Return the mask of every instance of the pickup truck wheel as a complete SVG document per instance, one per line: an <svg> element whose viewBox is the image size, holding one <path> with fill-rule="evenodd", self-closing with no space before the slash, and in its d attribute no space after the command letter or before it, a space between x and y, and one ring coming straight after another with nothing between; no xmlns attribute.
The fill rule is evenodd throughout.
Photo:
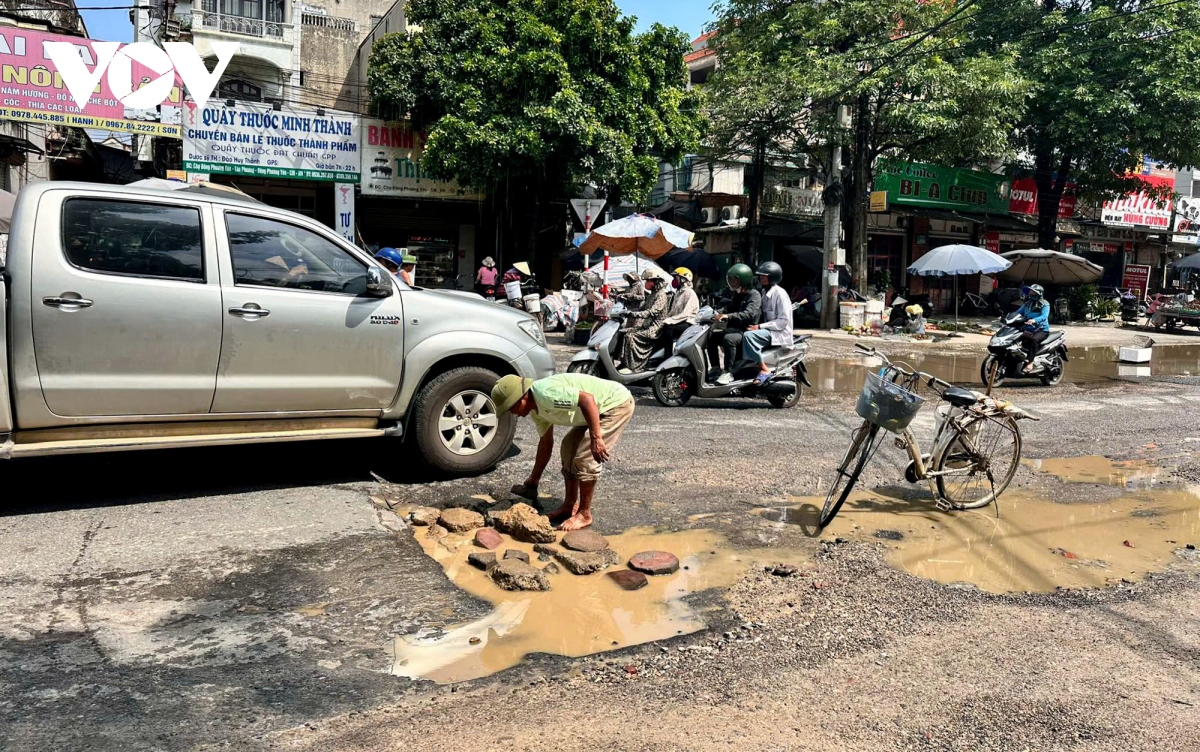
<svg viewBox="0 0 1200 752"><path fill-rule="evenodd" d="M418 394L414 403L414 436L423 458L437 471L455 475L468 475L484 472L496 464L508 451L515 433L516 421L511 414L498 415L490 396L491 389L499 377L492 371L475 366L450 370L433 379Z"/></svg>

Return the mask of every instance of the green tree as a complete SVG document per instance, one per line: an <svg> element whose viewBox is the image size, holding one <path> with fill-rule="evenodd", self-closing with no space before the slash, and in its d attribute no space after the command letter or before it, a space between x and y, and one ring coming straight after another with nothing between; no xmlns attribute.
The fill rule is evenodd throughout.
<svg viewBox="0 0 1200 752"><path fill-rule="evenodd" d="M1006 48L961 52L969 40L969 19L964 17L971 3L915 2L911 0L805 0L783 4L765 0L727 0L719 8L717 46L721 61L710 97L715 104L737 88L759 87L757 97L743 96L750 108L713 109L714 132L744 132L751 141L764 112L754 102L771 104L785 127L760 140L784 145L779 156L797 161L801 153L824 165L830 143L844 146L842 169L827 177L827 199L844 201L843 219L853 272L860 284L865 284L867 199L874 180L873 164L882 155L964 166L1005 157L1009 152L1008 134L1020 111L1025 86L1015 71L1014 55ZM839 105L846 107L849 119L838 118Z"/></svg>
<svg viewBox="0 0 1200 752"><path fill-rule="evenodd" d="M539 203L568 195L586 183L602 187L613 198L642 199L657 182L659 159L674 161L696 146L704 123L694 97L686 92L683 60L688 40L680 31L655 24L647 33L634 35L634 18L621 16L612 0L413 0L407 7L408 21L421 29L410 35L389 35L376 44L370 58L369 85L374 108L383 116L408 118L429 133L422 166L431 176L455 179L461 184L490 192L521 217L529 217L529 252L536 246Z"/></svg>
<svg viewBox="0 0 1200 752"><path fill-rule="evenodd" d="M1175 166L1200 164L1200 84L1196 61L1200 59L1200 2L1174 0L981 0L972 20L975 49L1008 49L1017 51L1020 74L1031 86L1023 117L1012 135L1021 166L1031 169L1038 188L1040 245L1054 248L1059 203L1069 182L1083 198L1101 200L1147 187L1125 175L1141 167L1143 154Z"/></svg>

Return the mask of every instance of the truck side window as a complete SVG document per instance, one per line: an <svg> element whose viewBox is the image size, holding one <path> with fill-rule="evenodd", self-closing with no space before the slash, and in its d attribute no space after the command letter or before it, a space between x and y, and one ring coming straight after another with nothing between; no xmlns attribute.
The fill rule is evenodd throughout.
<svg viewBox="0 0 1200 752"><path fill-rule="evenodd" d="M304 228L271 219L228 212L225 216L236 285L266 286L357 295L366 292L366 268L364 264L331 241Z"/></svg>
<svg viewBox="0 0 1200 752"><path fill-rule="evenodd" d="M205 281L200 212L197 208L142 202L86 198L69 198L64 203L61 227L63 249L70 263L82 269L103 273Z"/></svg>

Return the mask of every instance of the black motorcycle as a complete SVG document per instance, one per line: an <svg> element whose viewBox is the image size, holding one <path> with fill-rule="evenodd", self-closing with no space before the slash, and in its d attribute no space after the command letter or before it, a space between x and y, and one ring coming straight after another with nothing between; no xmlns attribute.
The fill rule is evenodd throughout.
<svg viewBox="0 0 1200 752"><path fill-rule="evenodd" d="M1061 381L1068 358L1065 333L1052 331L1040 344L1036 352L1030 372L1024 372L1027 354L1021 337L1022 330L1021 325L1026 321L1025 317L1014 312L1002 317L1003 327L993 335L988 346L989 355L984 359L980 373L982 384L987 385L995 368L995 374L991 385L999 387L1008 378L1040 378L1045 386L1053 386Z"/></svg>

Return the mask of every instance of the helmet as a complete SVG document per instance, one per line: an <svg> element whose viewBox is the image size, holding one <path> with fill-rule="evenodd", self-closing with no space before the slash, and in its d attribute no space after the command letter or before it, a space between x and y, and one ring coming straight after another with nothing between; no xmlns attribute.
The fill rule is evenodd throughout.
<svg viewBox="0 0 1200 752"><path fill-rule="evenodd" d="M375 258L389 262L398 267L404 262L404 255L396 249L391 247L386 247L381 249L375 254Z"/></svg>
<svg viewBox="0 0 1200 752"><path fill-rule="evenodd" d="M415 265L418 261L417 256L407 253L402 253L402 264L406 265L411 264Z"/></svg>
<svg viewBox="0 0 1200 752"><path fill-rule="evenodd" d="M753 275L752 271L748 265L739 263L732 266L727 273L727 279L737 279L743 288L749 288L753 281Z"/></svg>
<svg viewBox="0 0 1200 752"><path fill-rule="evenodd" d="M687 267L678 267L673 272L674 275L682 278L690 283L693 282L693 273Z"/></svg>
<svg viewBox="0 0 1200 752"><path fill-rule="evenodd" d="M783 275L783 271L778 263L772 261L768 261L760 264L756 272L756 276L766 276L770 284L778 284L782 281Z"/></svg>
<svg viewBox="0 0 1200 752"><path fill-rule="evenodd" d="M651 269L645 269L641 274L641 279L644 281L661 281L662 277L658 273Z"/></svg>
<svg viewBox="0 0 1200 752"><path fill-rule="evenodd" d="M1022 297L1026 300L1033 302L1041 299L1044 295L1044 290L1042 286L1037 284L1033 284L1022 288Z"/></svg>
<svg viewBox="0 0 1200 752"><path fill-rule="evenodd" d="M632 272L626 272L622 274L622 278L627 282L632 285L638 283L638 276Z"/></svg>

